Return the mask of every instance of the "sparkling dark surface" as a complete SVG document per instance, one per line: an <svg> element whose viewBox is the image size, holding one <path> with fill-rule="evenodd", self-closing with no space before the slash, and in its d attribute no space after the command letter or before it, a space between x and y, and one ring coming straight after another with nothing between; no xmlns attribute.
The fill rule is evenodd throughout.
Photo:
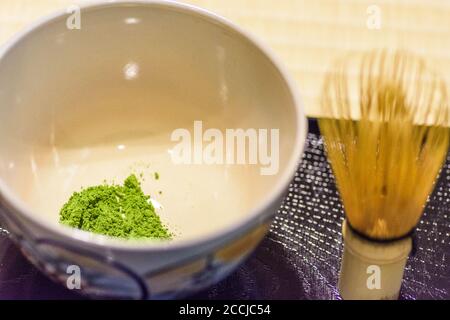
<svg viewBox="0 0 450 320"><path fill-rule="evenodd" d="M342 207L328 163L324 154L322 141L312 121L304 156L286 197L272 225L270 232L257 249L238 270L220 283L190 298L193 299L340 299L336 286L338 277L342 247L341 234L341 224L343 217ZM450 154L432 196L431 195L423 217L417 228L417 253L408 260L401 292L401 299L450 299ZM52 282L32 266L28 262L8 238L6 231L0 228L0 299L80 299L80 295Z"/></svg>

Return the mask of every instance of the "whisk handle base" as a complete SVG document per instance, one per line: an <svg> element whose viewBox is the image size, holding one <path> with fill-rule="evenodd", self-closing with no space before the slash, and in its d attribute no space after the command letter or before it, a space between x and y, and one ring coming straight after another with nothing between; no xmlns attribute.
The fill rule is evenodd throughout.
<svg viewBox="0 0 450 320"><path fill-rule="evenodd" d="M346 300L393 300L398 299L405 266L407 259L412 248L412 241L411 237L384 243L368 240L358 235L349 227L348 223L344 219L342 230L344 242L344 248L338 285L340 292L342 298Z"/></svg>

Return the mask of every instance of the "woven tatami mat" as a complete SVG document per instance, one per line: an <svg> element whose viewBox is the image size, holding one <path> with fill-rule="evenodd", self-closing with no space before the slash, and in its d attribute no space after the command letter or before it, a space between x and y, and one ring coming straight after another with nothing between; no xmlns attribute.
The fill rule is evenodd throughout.
<svg viewBox="0 0 450 320"><path fill-rule="evenodd" d="M312 116L322 115L317 104L324 73L334 59L349 51L361 51L376 47L399 47L413 51L423 56L438 68L450 84L450 18L450 1L445 0L260 0L188 0L182 1L208 9L229 19L255 35L266 44L271 47L296 80L303 99L307 115ZM22 28L41 16L59 9L66 10L70 5L90 2L81 0L0 0L0 45ZM373 28L372 17L380 17L380 29Z"/></svg>

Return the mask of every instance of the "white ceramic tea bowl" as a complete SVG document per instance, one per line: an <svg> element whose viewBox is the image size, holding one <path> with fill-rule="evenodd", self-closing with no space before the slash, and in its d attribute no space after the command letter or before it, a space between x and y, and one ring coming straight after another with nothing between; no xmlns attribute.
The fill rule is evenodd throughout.
<svg viewBox="0 0 450 320"><path fill-rule="evenodd" d="M219 281L234 269L255 247L265 235L300 160L306 133L306 121L295 87L279 63L266 48L234 24L202 9L173 2L153 1L93 2L81 8L74 7L47 17L16 36L0 52L0 186L1 220L27 257L41 270L64 285L73 280L73 265L79 267L82 293L95 297L147 298L174 298L184 296ZM84 186L101 184L104 180L119 183L133 171L141 176L143 190L163 206L157 212L175 236L169 241L114 239L64 226L59 223L59 210L73 192ZM228 130L244 129L244 145L236 143L235 158L227 158L231 151L226 143ZM173 156L182 141L180 132L190 134L192 154L181 163ZM213 141L222 140L220 151L209 153Z"/></svg>

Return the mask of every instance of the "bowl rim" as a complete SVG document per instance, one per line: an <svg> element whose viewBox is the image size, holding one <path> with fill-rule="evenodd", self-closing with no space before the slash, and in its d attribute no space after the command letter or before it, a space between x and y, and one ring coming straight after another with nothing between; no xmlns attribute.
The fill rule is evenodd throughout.
<svg viewBox="0 0 450 320"><path fill-rule="evenodd" d="M274 215L265 213L284 193L293 178L304 149L308 125L304 111L303 104L294 81L271 49L250 33L229 20L217 14L196 6L169 0L92 0L76 6L83 10L87 10L134 5L136 6L161 7L171 10L177 10L207 20L233 32L258 50L270 63L279 74L291 97L296 114L296 131L295 140L292 144L293 148L286 166L267 196L250 210L243 218L228 226L223 228L216 232L185 239L165 241L145 240L129 240L117 239L57 224L47 223L33 215L31 208L12 191L0 177L0 200L5 202L13 214L17 214L38 226L49 234L53 233L66 240L73 240L85 245L122 250L140 251L177 250L209 243L217 242L233 234L238 230L247 230L254 224ZM26 37L31 36L33 32L63 17L68 14L67 9L60 9L50 14L45 15L29 25L21 31L15 34L4 44L0 48L0 60ZM0 203L0 208L4 205Z"/></svg>

